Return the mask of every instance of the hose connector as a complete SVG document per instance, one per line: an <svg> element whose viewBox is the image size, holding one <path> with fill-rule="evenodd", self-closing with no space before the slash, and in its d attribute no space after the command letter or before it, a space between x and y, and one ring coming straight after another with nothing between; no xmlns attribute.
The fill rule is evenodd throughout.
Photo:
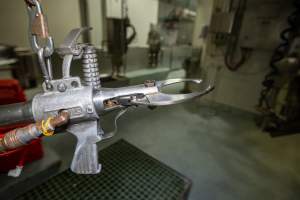
<svg viewBox="0 0 300 200"><path fill-rule="evenodd" d="M61 111L56 117L50 117L44 121L38 122L35 124L31 124L22 128L20 128L12 130L5 134L4 138L0 138L0 152L6 151L18 148L26 145L33 140L38 138L42 136L51 136L54 134L55 128L63 125L68 123L70 116L69 112L65 111Z"/></svg>

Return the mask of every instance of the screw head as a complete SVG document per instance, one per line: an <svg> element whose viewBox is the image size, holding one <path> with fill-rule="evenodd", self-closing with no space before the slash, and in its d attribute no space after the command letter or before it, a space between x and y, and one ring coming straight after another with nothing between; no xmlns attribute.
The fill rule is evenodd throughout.
<svg viewBox="0 0 300 200"><path fill-rule="evenodd" d="M156 85L155 80L146 80L144 83L145 87L152 87Z"/></svg>
<svg viewBox="0 0 300 200"><path fill-rule="evenodd" d="M67 88L65 84L63 83L61 83L57 85L57 90L61 92L65 92Z"/></svg>
<svg viewBox="0 0 300 200"><path fill-rule="evenodd" d="M93 112L93 106L92 105L88 105L86 111L88 112L86 113L92 114Z"/></svg>

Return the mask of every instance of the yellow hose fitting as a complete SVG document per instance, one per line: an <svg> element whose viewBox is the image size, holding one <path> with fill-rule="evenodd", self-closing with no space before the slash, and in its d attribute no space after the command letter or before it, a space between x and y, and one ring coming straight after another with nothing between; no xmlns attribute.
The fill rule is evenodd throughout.
<svg viewBox="0 0 300 200"><path fill-rule="evenodd" d="M50 117L45 121L43 120L41 124L41 129L43 130L41 130L43 135L46 136L52 136L54 133L54 129L55 128L51 127L50 122L53 118L54 117Z"/></svg>

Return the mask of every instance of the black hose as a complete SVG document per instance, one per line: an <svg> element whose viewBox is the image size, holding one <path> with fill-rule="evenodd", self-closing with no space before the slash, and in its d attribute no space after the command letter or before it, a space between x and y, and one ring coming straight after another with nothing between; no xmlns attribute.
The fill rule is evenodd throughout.
<svg viewBox="0 0 300 200"><path fill-rule="evenodd" d="M241 58L237 61L234 61L234 57L238 46L239 36L240 31L244 13L246 9L247 0L239 0L237 9L235 17L235 21L232 29L232 33L229 35L224 60L226 67L231 71L236 71L245 63L249 56L251 52L251 49L247 48L240 47L241 54ZM232 9L233 5L229 6L232 7L229 9ZM233 1L231 1L231 4L233 4Z"/></svg>
<svg viewBox="0 0 300 200"><path fill-rule="evenodd" d="M10 125L22 123L29 123L34 122L34 119L32 111L32 104L31 102L27 102L25 103L21 103L5 105L1 105L0 108L0 126Z"/></svg>
<svg viewBox="0 0 300 200"><path fill-rule="evenodd" d="M264 88L261 92L258 107L262 107L265 105L267 109L270 109L271 107L270 103L268 99L268 96L274 87L275 78L280 75L277 67L276 64L284 58L287 54L291 45L291 43L292 39L296 36L298 27L297 24L298 24L298 20L300 16L300 3L298 0L294 0L294 5L297 9L290 15L289 15L287 20L288 24L288 28L284 29L280 34L280 37L282 41L277 48L275 48L274 52L271 58L270 65L271 71L266 75L262 84Z"/></svg>

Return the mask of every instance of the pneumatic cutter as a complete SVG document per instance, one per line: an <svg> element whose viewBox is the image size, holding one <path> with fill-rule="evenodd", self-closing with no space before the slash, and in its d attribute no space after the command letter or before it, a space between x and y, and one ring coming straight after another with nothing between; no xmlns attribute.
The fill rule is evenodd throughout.
<svg viewBox="0 0 300 200"><path fill-rule="evenodd" d="M96 50L92 44L77 43L77 40L84 31L89 31L91 28L83 28L73 29L67 36L63 42L56 51L63 58L62 71L62 78L58 79L53 79L52 73L51 56L54 50L52 37L48 33L48 29L40 1L36 0L26 0L30 23L29 33L32 49L36 52L44 79L42 86L43 92L35 95L32 101L24 104L14 104L0 107L0 125L24 122L32 122L28 126L10 131L0 141L0 151L6 151L24 146L34 139L44 136L53 136L57 130L57 126L76 136L77 144L71 166L72 171L79 174L98 174L101 170L101 166L98 162L97 142L112 137L116 131L116 121L129 107L146 106L152 107L170 105L180 103L209 93L214 88L210 86L201 91L187 94L166 94L161 92L162 88L171 84L188 81L200 84L202 80L186 79L173 79L162 81L157 81L149 80L140 85L117 88L105 88L101 87ZM102 128L99 119L106 113L114 110L120 110L115 119L115 130L109 133L105 133ZM80 59L82 63L83 78L73 77L70 73L72 60Z"/></svg>

